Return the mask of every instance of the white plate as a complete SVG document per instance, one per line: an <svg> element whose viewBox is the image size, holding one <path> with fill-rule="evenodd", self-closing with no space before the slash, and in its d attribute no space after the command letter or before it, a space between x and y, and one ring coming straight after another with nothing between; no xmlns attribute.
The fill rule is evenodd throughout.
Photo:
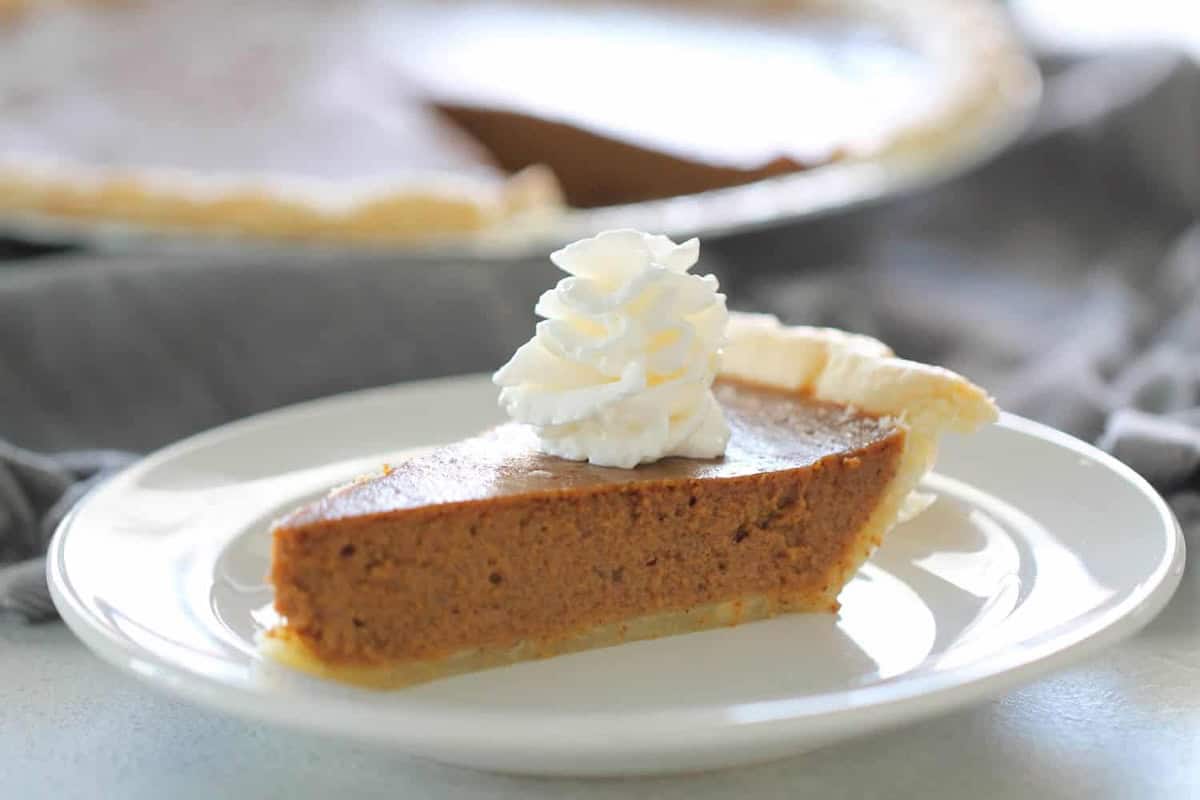
<svg viewBox="0 0 1200 800"><path fill-rule="evenodd" d="M896 530L844 592L841 615L794 615L728 629L633 644L490 671L387 694L321 682L263 660L253 640L269 616L267 524L275 515L398 451L465 435L495 420L494 390L482 376L421 383L338 397L255 417L181 442L147 458L94 493L63 523L51 546L48 571L56 603L71 628L105 659L177 695L247 717L376 743L442 761L490 769L533 773L599 775L698 770L769 759L950 710L998 694L1131 635L1161 610L1180 579L1185 551L1178 525L1160 497L1128 467L1064 434L1012 416L975 437L949 440L927 488L941 497L931 510Z"/></svg>

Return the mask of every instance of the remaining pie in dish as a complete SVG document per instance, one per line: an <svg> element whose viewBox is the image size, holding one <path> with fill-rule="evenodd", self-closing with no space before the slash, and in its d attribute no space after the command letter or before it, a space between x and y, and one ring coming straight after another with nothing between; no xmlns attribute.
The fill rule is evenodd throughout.
<svg viewBox="0 0 1200 800"><path fill-rule="evenodd" d="M126 223L158 230L295 239L390 242L500 235L517 237L547 228L564 206L602 206L701 192L828 164L929 147L1027 87L1029 62L990 0L883 0L707 2L426 2L271 0L247 4L216 0L101 3L1 2L0 37L0 215L66 221Z"/></svg>
<svg viewBox="0 0 1200 800"><path fill-rule="evenodd" d="M263 640L269 652L280 660L321 676L368 686L396 687L533 658L744 622L791 611L836 611L838 593L914 499L916 485L934 462L938 437L945 431L969 432L995 419L996 409L984 391L946 369L899 360L879 341L828 329L783 326L773 317L732 313L728 322L723 363L712 392L728 423L729 440L721 459L671 457L627 470L545 456L531 428L513 423L400 463L377 476L355 483L285 517L274 527L272 572L277 610L285 621Z"/></svg>

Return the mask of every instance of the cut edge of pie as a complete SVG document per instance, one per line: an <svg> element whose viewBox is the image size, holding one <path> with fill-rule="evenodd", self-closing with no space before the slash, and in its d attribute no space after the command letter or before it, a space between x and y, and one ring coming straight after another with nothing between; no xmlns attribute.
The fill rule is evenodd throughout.
<svg viewBox="0 0 1200 800"><path fill-rule="evenodd" d="M601 624L569 635L524 641L504 648L469 648L436 659L377 664L333 663L320 659L302 638L283 624L267 632L259 642L265 654L278 661L319 677L375 688L396 688L513 663L624 643L728 626L797 611L837 611L837 595L895 524L921 511L931 500L916 493L919 482L934 464L939 436L947 432L970 433L998 418L997 408L984 390L949 370L896 358L888 347L877 340L832 329L784 326L773 316L732 312L721 378L794 392L806 397L893 421L904 433L904 444L893 475L877 504L840 558L828 565L823 590L786 597L755 594Z"/></svg>

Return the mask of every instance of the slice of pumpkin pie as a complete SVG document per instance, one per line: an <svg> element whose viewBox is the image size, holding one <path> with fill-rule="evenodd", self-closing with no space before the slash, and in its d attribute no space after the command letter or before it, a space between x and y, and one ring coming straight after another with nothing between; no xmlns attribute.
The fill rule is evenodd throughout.
<svg viewBox="0 0 1200 800"><path fill-rule="evenodd" d="M537 333L495 377L513 422L411 459L291 513L274 525L272 576L281 623L264 640L269 654L317 675L369 686L397 687L523 660L727 625L798 611L837 611L837 595L902 513L922 476L933 466L939 434L972 431L996 418L996 409L984 391L949 370L897 359L880 341L828 329L782 326L774 317L727 312L714 277L689 275L699 245L616 230L572 245L551 256L570 275L539 300Z"/></svg>

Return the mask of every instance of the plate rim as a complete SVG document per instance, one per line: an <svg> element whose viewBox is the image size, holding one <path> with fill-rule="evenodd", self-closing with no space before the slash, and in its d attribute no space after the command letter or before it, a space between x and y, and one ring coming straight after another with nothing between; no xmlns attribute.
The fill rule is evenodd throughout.
<svg viewBox="0 0 1200 800"><path fill-rule="evenodd" d="M854 689L768 700L672 707L650 711L602 711L559 713L532 710L455 708L426 703L388 709L395 722L385 730L375 724L356 727L347 711L359 701L338 700L340 714L306 715L307 703L294 710L271 691L235 685L173 662L134 643L91 613L73 587L65 562L66 541L97 495L79 502L57 528L47 553L47 577L54 602L67 626L92 650L109 663L175 696L245 718L323 734L391 744L417 754L448 748L517 752L536 746L541 753L577 753L583 747L611 748L619 735L619 750L669 734L673 748L715 745L712 730L733 728L750 737L769 729L795 737L818 729L849 736L866 719L875 730L926 717L992 697L1094 653L1136 633L1166 606L1182 578L1186 546L1180 525L1164 499L1134 470L1101 450L1066 433L1010 413L1003 413L997 425L1014 433L1031 436L1091 458L1131 484L1156 512L1165 538L1163 555L1155 568L1127 596L1109 608L1090 611L1036 634L1040 640L1031 647L1027 638L1001 651L937 673L895 678ZM137 472L194 446L229 436L263 421L339 403L352 403L365 395L444 383L469 383L483 376L470 375L350 392L265 412L188 437L151 454L122 472L100 491L116 491ZM546 725L571 723L570 735L545 736ZM503 742L489 734L503 728Z"/></svg>

